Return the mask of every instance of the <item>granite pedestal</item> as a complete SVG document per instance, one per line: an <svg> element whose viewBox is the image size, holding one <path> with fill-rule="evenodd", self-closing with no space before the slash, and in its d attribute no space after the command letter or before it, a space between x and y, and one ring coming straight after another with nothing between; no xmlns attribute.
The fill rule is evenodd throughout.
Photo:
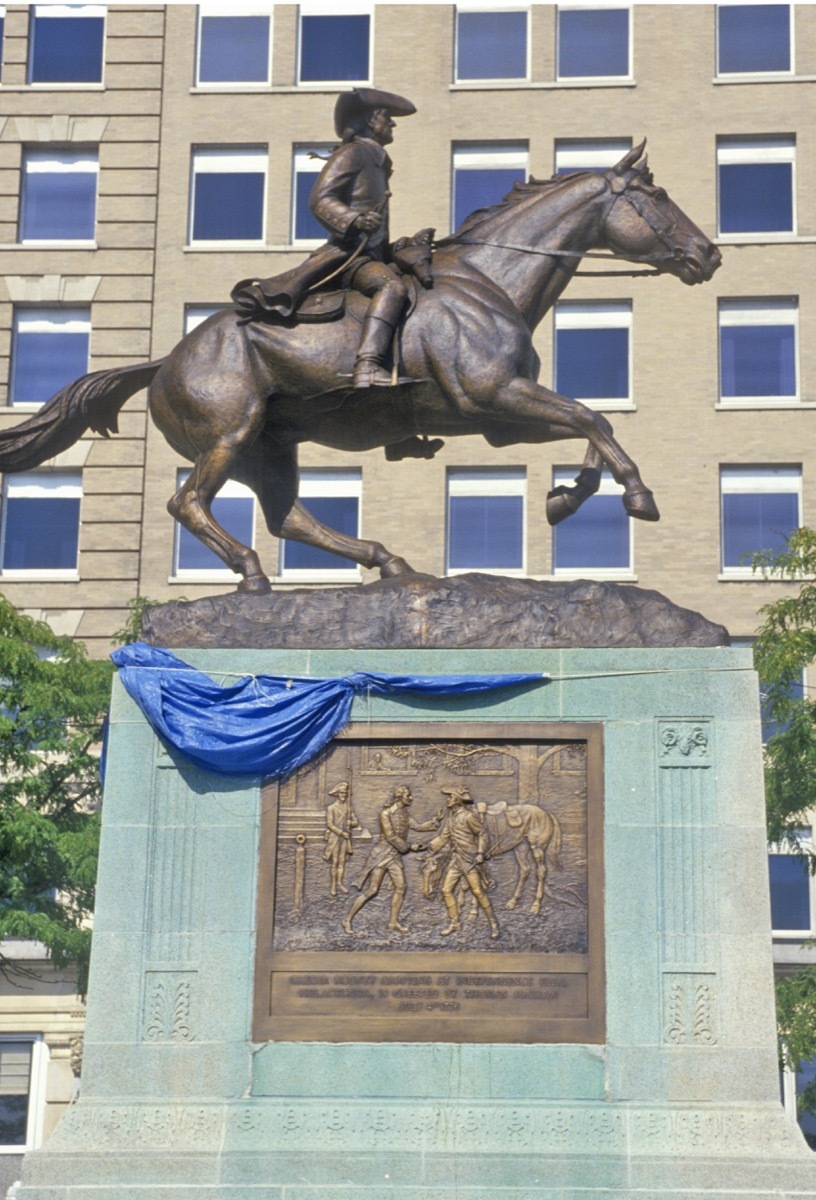
<svg viewBox="0 0 816 1200"><path fill-rule="evenodd" d="M553 677L545 686L480 699L358 699L353 719L377 722L601 723L604 743L605 1041L601 1044L252 1043L251 1035L261 781L206 775L167 752L118 683L114 692L97 910L81 1094L44 1149L27 1155L18 1200L594 1200L816 1200L816 1160L781 1106L776 1058L757 682L748 651L723 647L643 649L535 649L179 650L180 656L219 680L234 672L334 676L361 670L403 673L542 671Z"/></svg>

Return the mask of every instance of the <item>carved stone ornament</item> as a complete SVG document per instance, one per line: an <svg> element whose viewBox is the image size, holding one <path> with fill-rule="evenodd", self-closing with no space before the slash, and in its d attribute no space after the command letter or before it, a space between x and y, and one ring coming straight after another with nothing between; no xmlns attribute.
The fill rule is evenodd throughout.
<svg viewBox="0 0 816 1200"><path fill-rule="evenodd" d="M601 729L590 726L401 725L352 726L319 757L286 780L268 785L262 826L255 1040L599 1041L603 1036Z"/></svg>

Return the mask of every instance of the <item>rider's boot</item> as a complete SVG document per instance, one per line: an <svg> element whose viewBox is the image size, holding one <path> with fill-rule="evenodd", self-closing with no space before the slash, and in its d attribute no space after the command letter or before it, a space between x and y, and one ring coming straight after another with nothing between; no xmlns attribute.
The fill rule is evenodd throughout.
<svg viewBox="0 0 816 1200"><path fill-rule="evenodd" d="M367 315L363 322L362 334L354 367L352 383L355 389L373 387L390 387L392 383L391 371L385 365L387 356L392 340L395 326L377 316Z"/></svg>
<svg viewBox="0 0 816 1200"><path fill-rule="evenodd" d="M459 918L459 914L455 898L452 896L444 895L443 897L450 920L449 926L445 929L441 931L442 936L448 936L461 930L461 926Z"/></svg>

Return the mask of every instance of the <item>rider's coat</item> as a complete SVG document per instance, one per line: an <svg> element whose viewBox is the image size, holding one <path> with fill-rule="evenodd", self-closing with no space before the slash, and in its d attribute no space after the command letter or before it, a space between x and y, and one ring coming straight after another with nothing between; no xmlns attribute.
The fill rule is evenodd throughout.
<svg viewBox="0 0 816 1200"><path fill-rule="evenodd" d="M349 239L350 227L362 212L376 211L383 217L380 227L369 234L366 244L366 257L383 261L389 240L388 219L388 184L392 171L391 158L379 143L370 138L355 137L352 141L341 145L331 155L312 188L309 204L313 214L329 232L329 242L351 252L357 242Z"/></svg>

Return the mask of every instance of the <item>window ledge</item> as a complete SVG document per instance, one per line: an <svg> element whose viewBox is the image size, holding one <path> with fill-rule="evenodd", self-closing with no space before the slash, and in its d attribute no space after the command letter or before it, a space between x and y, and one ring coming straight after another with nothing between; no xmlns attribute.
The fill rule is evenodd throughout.
<svg viewBox="0 0 816 1200"><path fill-rule="evenodd" d="M449 92L462 91L517 90L550 91L567 89L606 88L636 88L636 80L629 78L602 77L597 78L588 77L574 80L540 81L509 80L459 81L449 84Z"/></svg>
<svg viewBox="0 0 816 1200"><path fill-rule="evenodd" d="M528 575L524 568L512 568L508 569L488 566L474 566L458 568L446 568L445 577L450 578L467 574L480 574L511 578L526 578Z"/></svg>
<svg viewBox="0 0 816 1200"><path fill-rule="evenodd" d="M764 576L760 570L755 572L750 568L736 568L720 572L716 578L721 582L751 582L761 585L772 582L778 584L790 583L795 584L812 577L802 575L793 577Z"/></svg>
<svg viewBox="0 0 816 1200"><path fill-rule="evenodd" d="M189 94L193 95L200 94L208 95L230 93L252 93L267 92L286 89L275 88L269 83L231 81L233 82L199 84L189 88Z"/></svg>
<svg viewBox="0 0 816 1200"><path fill-rule="evenodd" d="M601 400L593 399L581 399L577 397L570 397L577 400L591 410L603 412L610 411L624 412L637 411L637 406L632 400L618 399Z"/></svg>
<svg viewBox="0 0 816 1200"><path fill-rule="evenodd" d="M107 89L103 82L87 83L65 82L59 83L32 82L24 85L1 85L0 92L19 93L37 91L84 92L103 92ZM156 89L143 89L147 91Z"/></svg>
<svg viewBox="0 0 816 1200"><path fill-rule="evenodd" d="M724 246L767 245L791 244L791 245L816 243L816 235L800 235L790 231L780 231L778 232L763 232L732 234L718 234L714 240L715 244Z"/></svg>
<svg viewBox="0 0 816 1200"><path fill-rule="evenodd" d="M80 251L97 250L99 245L92 240L65 239L67 240L29 240L24 242L6 243L0 243L0 251L18 251L29 252L42 250L57 249L61 251L76 250Z"/></svg>
<svg viewBox="0 0 816 1200"><path fill-rule="evenodd" d="M4 411L8 413L18 413L35 412L40 410L45 402L26 401L18 402L10 401L4 406L0 406L0 414Z"/></svg>
<svg viewBox="0 0 816 1200"><path fill-rule="evenodd" d="M0 570L0 580L7 582L35 582L39 581L68 582L80 582L80 573L76 570L44 569L14 569Z"/></svg>
<svg viewBox="0 0 816 1200"><path fill-rule="evenodd" d="M178 585L207 584L221 584L234 585L240 582L242 577L229 569L219 570L215 569L211 571L191 572L181 572L167 577L167 584L174 586Z"/></svg>
<svg viewBox="0 0 816 1200"><path fill-rule="evenodd" d="M590 582L631 582L635 584L638 580L638 576L630 570L597 569L587 568L577 568L573 570L556 570L551 575L531 576L533 578L556 581L573 581L586 580Z"/></svg>
<svg viewBox="0 0 816 1200"><path fill-rule="evenodd" d="M792 411L800 409L816 409L816 401L801 401L794 399L755 398L750 400L719 401L715 406L715 411L764 410L770 409Z"/></svg>
<svg viewBox="0 0 816 1200"><path fill-rule="evenodd" d="M774 72L758 73L737 73L713 77L711 82L715 85L731 85L771 83L775 84L782 83L809 83L816 82L816 75L797 75L790 72Z"/></svg>
<svg viewBox="0 0 816 1200"><path fill-rule="evenodd" d="M333 80L298 81L294 90L308 92L329 90L333 92L347 90L351 88L369 87L373 86L372 79L356 80Z"/></svg>
<svg viewBox="0 0 816 1200"><path fill-rule="evenodd" d="M244 252L265 253L278 250L278 247L270 246L263 242L226 241L199 243L189 243L182 246L182 253L240 253ZM291 250L294 248L290 245L279 248Z"/></svg>
<svg viewBox="0 0 816 1200"><path fill-rule="evenodd" d="M328 584L335 586L357 586L363 581L360 571L348 572L313 574L291 572L285 576L278 576L270 577L270 582L275 590L285 590L289 588L295 588L312 587L316 589L324 588Z"/></svg>

